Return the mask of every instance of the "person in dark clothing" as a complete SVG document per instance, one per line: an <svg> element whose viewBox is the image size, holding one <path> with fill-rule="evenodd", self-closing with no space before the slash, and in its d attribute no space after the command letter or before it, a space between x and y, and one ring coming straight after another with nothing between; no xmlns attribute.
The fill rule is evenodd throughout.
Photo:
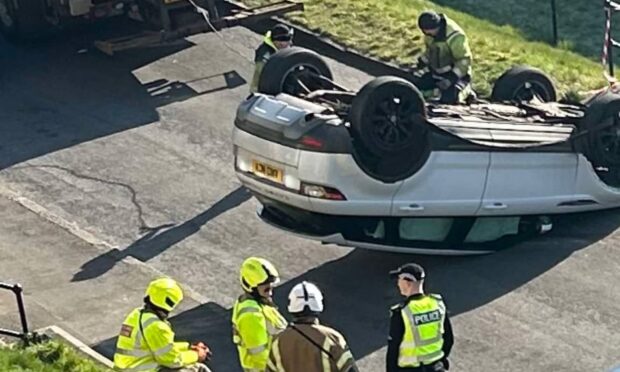
<svg viewBox="0 0 620 372"><path fill-rule="evenodd" d="M400 294L405 297L401 303L392 306L386 360L386 372L443 372L449 369L448 357L454 343L454 338L451 323L444 302L440 295L424 293L423 286L425 275L424 269L420 265L413 263L408 263L389 273L393 277L397 277Z"/></svg>
<svg viewBox="0 0 620 372"><path fill-rule="evenodd" d="M279 50L290 47L292 44L293 34L293 30L284 24L278 24L268 31L264 37L263 41L255 51L255 56L254 60L255 64L255 69L252 81L250 87L250 92L253 93L257 92L261 74L264 66L270 57Z"/></svg>

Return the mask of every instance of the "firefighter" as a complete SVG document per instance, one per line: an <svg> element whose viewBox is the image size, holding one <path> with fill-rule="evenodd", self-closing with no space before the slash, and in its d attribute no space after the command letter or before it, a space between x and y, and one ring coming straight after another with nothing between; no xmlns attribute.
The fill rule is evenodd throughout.
<svg viewBox="0 0 620 372"><path fill-rule="evenodd" d="M201 363L210 358L211 353L208 347L201 342L193 345L186 342L175 342L175 334L167 320L169 315L183 299L183 291L177 282L170 278L160 278L151 282L147 289L143 307L134 309L126 318L122 325L116 346L114 361L115 370L130 372L138 371L145 372L210 372L209 368Z"/></svg>
<svg viewBox="0 0 620 372"><path fill-rule="evenodd" d="M343 336L337 331L329 327L320 324L318 316L324 311L323 294L315 284L304 281L293 287L289 295L288 312L293 316L293 321L283 333L277 335L271 348L267 372L358 372L354 359Z"/></svg>
<svg viewBox="0 0 620 372"><path fill-rule="evenodd" d="M448 357L454 343L451 324L442 297L436 294L425 294L423 287L425 276L424 270L420 265L413 263L408 263L390 272L390 276L399 278L397 284L401 295L405 297L402 302L392 307L386 361L386 372L442 372L449 369Z"/></svg>
<svg viewBox="0 0 620 372"><path fill-rule="evenodd" d="M417 69L421 75L415 85L424 92L425 98L439 92L441 102L449 104L464 103L469 95L473 94L471 87L471 75L472 55L466 34L455 22L443 14L438 14L432 11L425 11L418 17L418 26L424 34L425 51L418 59Z"/></svg>
<svg viewBox="0 0 620 372"><path fill-rule="evenodd" d="M262 372L266 370L269 352L274 336L286 328L286 320L279 312L273 301L273 288L279 281L279 275L273 264L265 259L257 257L250 257L243 262L240 272L240 279L244 294L239 297L234 306L232 315L233 335L233 342L237 345L241 367L247 372Z"/></svg>
<svg viewBox="0 0 620 372"><path fill-rule="evenodd" d="M255 68L250 90L251 94L257 92L261 73L266 62L278 50L286 48L292 45L293 31L294 30L283 24L278 24L265 34L262 44L255 50Z"/></svg>

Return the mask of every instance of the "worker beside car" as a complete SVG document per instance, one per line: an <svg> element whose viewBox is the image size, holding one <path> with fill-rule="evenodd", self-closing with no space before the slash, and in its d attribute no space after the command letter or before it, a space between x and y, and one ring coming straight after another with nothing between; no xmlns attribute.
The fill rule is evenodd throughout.
<svg viewBox="0 0 620 372"><path fill-rule="evenodd" d="M435 294L425 294L423 288L425 277L424 269L420 265L413 263L408 263L390 272L390 276L398 278L397 284L401 295L404 296L404 300L391 308L391 313L386 362L386 372L441 372L449 369L448 357L454 343L451 325L442 296Z"/></svg>
<svg viewBox="0 0 620 372"><path fill-rule="evenodd" d="M285 319L279 312L273 301L273 288L279 281L279 275L273 264L264 258L256 257L250 257L243 262L240 272L240 282L244 292L235 303L232 316L233 334L233 341L237 347L241 366L245 372L264 372L267 367L267 363L274 336L283 331L286 327L287 323Z"/></svg>
<svg viewBox="0 0 620 372"><path fill-rule="evenodd" d="M255 64L255 68L254 73L250 87L250 92L253 93L257 92L261 74L265 64L272 55L279 50L290 47L292 45L293 33L293 29L283 24L278 24L265 34L263 41L255 51L255 56L254 60Z"/></svg>
<svg viewBox="0 0 620 372"><path fill-rule="evenodd" d="M287 329L275 337L271 349L267 368L267 372L354 372L358 371L352 354L347 345L345 338L337 331L320 323L319 316L324 311L323 295L319 288L313 283L304 281L294 286L289 294L288 312L293 318Z"/></svg>
<svg viewBox="0 0 620 372"><path fill-rule="evenodd" d="M449 104L464 103L469 95L473 93L471 88L472 56L467 36L460 26L445 15L430 11L425 11L418 17L418 26L424 34L425 50L418 60L417 70L421 75L415 85L422 91L426 99L439 93L441 103Z"/></svg>
<svg viewBox="0 0 620 372"><path fill-rule="evenodd" d="M147 289L143 307L134 309L123 322L116 346L116 351L114 355L114 370L129 372L139 371L146 372L210 372L209 368L201 363L210 358L211 353L208 347L201 342L191 345L186 342L175 342L175 334L167 320L169 315L183 299L183 291L177 282L170 278L161 278L151 282Z"/></svg>

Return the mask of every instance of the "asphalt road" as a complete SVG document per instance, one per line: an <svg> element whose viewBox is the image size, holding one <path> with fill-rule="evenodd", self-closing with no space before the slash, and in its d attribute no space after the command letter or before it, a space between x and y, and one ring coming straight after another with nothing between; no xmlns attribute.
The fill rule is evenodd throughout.
<svg viewBox="0 0 620 372"><path fill-rule="evenodd" d="M230 338L229 310L239 293L238 268L245 257L259 255L274 261L284 280L275 300L284 307L289 288L301 280L313 280L325 291L327 310L323 320L344 332L363 371L383 371L389 305L398 300L394 283L387 278L387 271L407 261L421 262L428 270L428 290L442 293L452 314L457 339L452 358L453 371L605 371L620 363L619 307L620 255L617 251L620 212L612 211L574 216L559 221L553 233L493 255L464 258L430 257L390 254L328 246L296 238L265 225L254 215L258 203L241 187L232 170L231 133L236 106L246 95L252 67L248 60L261 37L241 27L224 31L223 37L236 51L229 49L216 34L199 35L169 46L130 51L111 58L90 48L96 33L83 31L40 45L18 48L0 40L0 186L2 229L0 240L0 274L30 285L26 299L35 304L36 324L69 324L84 340L108 355L123 314L139 302L144 280L133 279L127 261L137 261L141 270L170 274L196 292L174 320L181 337L204 340L215 347L214 371L239 371ZM368 75L330 60L336 80L355 89L370 79ZM6 314L11 310L6 296L2 296L0 310ZM5 198L9 195L29 207L35 214ZM83 297L88 303L65 300ZM56 288L53 296L42 291Z"/></svg>

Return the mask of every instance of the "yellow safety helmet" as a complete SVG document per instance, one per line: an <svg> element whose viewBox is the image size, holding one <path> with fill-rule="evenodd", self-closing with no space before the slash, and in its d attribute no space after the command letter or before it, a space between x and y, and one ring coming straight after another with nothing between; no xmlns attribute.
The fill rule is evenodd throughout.
<svg viewBox="0 0 620 372"><path fill-rule="evenodd" d="M166 311L171 312L183 299L183 292L179 284L175 280L165 277L154 280L150 283L146 291L146 296L148 296L151 303L156 306Z"/></svg>
<svg viewBox="0 0 620 372"><path fill-rule="evenodd" d="M279 275L276 269L272 263L265 259L257 257L249 257L243 263L240 272L240 280L242 288L247 292L251 292L259 285L269 282L278 283L279 281Z"/></svg>

